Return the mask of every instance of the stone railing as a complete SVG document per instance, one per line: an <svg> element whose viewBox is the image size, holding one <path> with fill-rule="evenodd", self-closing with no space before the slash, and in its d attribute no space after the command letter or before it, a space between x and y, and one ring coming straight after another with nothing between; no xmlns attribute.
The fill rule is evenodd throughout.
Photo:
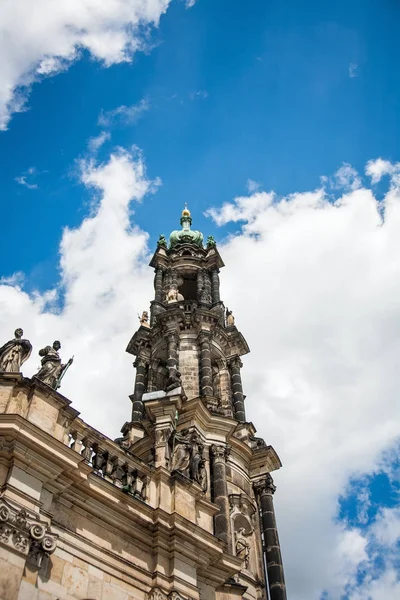
<svg viewBox="0 0 400 600"><path fill-rule="evenodd" d="M148 485L152 469L142 461L123 449L117 444L77 418L71 425L67 441L68 446L83 456L86 463L93 468L93 473L131 495L143 501L148 498Z"/></svg>

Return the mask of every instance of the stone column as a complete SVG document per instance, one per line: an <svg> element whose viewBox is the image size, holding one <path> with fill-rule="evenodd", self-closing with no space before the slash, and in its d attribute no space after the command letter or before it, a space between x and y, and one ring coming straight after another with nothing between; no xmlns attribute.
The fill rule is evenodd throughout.
<svg viewBox="0 0 400 600"><path fill-rule="evenodd" d="M210 337L210 333L202 331L198 337L200 348L200 394L203 396L213 396L212 376L211 359Z"/></svg>
<svg viewBox="0 0 400 600"><path fill-rule="evenodd" d="M168 356L166 364L168 371L168 377L176 378L178 369L178 359L179 355L178 351L179 343L179 334L176 332L171 332L167 334L167 352Z"/></svg>
<svg viewBox="0 0 400 600"><path fill-rule="evenodd" d="M219 506L219 512L214 518L214 524L215 536L225 543L228 551L231 552L231 538L229 512L229 503L227 482L226 469L226 460L229 454L229 447L218 445L212 445L210 449L212 460L212 487L213 493L212 501Z"/></svg>
<svg viewBox="0 0 400 600"><path fill-rule="evenodd" d="M217 364L219 369L220 381L221 400L221 404L224 410L225 415L231 418L233 417L232 400L231 378L226 360L222 359L217 359Z"/></svg>
<svg viewBox="0 0 400 600"><path fill-rule="evenodd" d="M131 396L132 400L132 422L139 422L142 420L144 411L144 406L142 401L142 397L146 390L147 368L148 365L146 360L142 357L137 357L134 363L134 367L136 368L136 375L134 391L133 395Z"/></svg>
<svg viewBox="0 0 400 600"><path fill-rule="evenodd" d="M165 300L163 296L163 269L159 267L159 268L156 269L155 282L155 301L162 303Z"/></svg>
<svg viewBox="0 0 400 600"><path fill-rule="evenodd" d="M230 363L231 378L232 384L232 398L234 418L240 422L246 422L244 399L240 370L243 365L239 357L235 357Z"/></svg>
<svg viewBox="0 0 400 600"><path fill-rule="evenodd" d="M203 274L202 270L199 269L197 273L197 298L199 302L201 302L203 289L204 285L204 281Z"/></svg>
<svg viewBox="0 0 400 600"><path fill-rule="evenodd" d="M220 302L220 288L219 271L220 270L216 269L214 270L213 270L211 275L212 293L212 299L213 303L217 303Z"/></svg>
<svg viewBox="0 0 400 600"><path fill-rule="evenodd" d="M156 391L157 387L157 379L158 367L160 363L160 359L152 359L149 364L148 373L147 392L149 392Z"/></svg>
<svg viewBox="0 0 400 600"><path fill-rule="evenodd" d="M212 301L211 284L210 274L208 270L204 270L203 278L204 278L203 302L209 305Z"/></svg>
<svg viewBox="0 0 400 600"><path fill-rule="evenodd" d="M171 285L176 289L178 289L178 275L176 270L175 269L171 269Z"/></svg>
<svg viewBox="0 0 400 600"><path fill-rule="evenodd" d="M265 559L269 591L271 600L287 600L285 581L282 558L277 528L273 502L273 494L275 493L276 487L270 474L268 473L266 478L255 483L254 487L259 507L261 511Z"/></svg>

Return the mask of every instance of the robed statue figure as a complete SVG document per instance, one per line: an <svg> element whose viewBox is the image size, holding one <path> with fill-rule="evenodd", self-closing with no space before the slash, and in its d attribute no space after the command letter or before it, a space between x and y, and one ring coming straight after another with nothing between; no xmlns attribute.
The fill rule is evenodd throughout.
<svg viewBox="0 0 400 600"><path fill-rule="evenodd" d="M21 328L17 328L14 333L15 337L14 339L9 341L0 348L0 372L10 372L15 373L20 372L21 365L29 358L32 350L32 346L28 339L22 339L23 331Z"/></svg>
<svg viewBox="0 0 400 600"><path fill-rule="evenodd" d="M39 351L39 355L43 357L41 361L41 367L39 372L34 376L54 389L57 389L60 385L62 377L67 369L72 363L73 359L71 358L66 365L61 364L61 359L58 352L61 347L60 341L54 341L53 346L47 346Z"/></svg>

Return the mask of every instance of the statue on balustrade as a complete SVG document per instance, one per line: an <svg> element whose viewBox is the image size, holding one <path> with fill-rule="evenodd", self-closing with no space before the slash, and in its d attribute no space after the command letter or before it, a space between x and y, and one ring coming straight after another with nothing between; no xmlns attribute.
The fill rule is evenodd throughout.
<svg viewBox="0 0 400 600"><path fill-rule="evenodd" d="M47 346L39 351L39 355L43 357L41 361L41 367L39 372L34 376L54 389L58 389L61 385L61 381L67 370L73 361L73 356L65 365L61 363L61 359L58 352L62 346L57 339L53 344L53 346Z"/></svg>
<svg viewBox="0 0 400 600"><path fill-rule="evenodd" d="M0 348L0 372L16 373L20 372L21 365L28 359L31 354L32 348L30 341L26 339L22 339L23 331L21 328L17 328L14 333L15 337L14 339L9 341Z"/></svg>

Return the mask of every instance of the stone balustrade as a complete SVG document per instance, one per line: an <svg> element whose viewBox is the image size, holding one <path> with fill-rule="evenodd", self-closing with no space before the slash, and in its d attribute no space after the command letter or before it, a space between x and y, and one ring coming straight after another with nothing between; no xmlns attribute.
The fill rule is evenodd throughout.
<svg viewBox="0 0 400 600"><path fill-rule="evenodd" d="M146 501L148 497L148 486L152 468L123 449L117 444L77 418L71 425L66 441L68 446L83 456L86 463L93 468L93 473L131 495L141 500Z"/></svg>

